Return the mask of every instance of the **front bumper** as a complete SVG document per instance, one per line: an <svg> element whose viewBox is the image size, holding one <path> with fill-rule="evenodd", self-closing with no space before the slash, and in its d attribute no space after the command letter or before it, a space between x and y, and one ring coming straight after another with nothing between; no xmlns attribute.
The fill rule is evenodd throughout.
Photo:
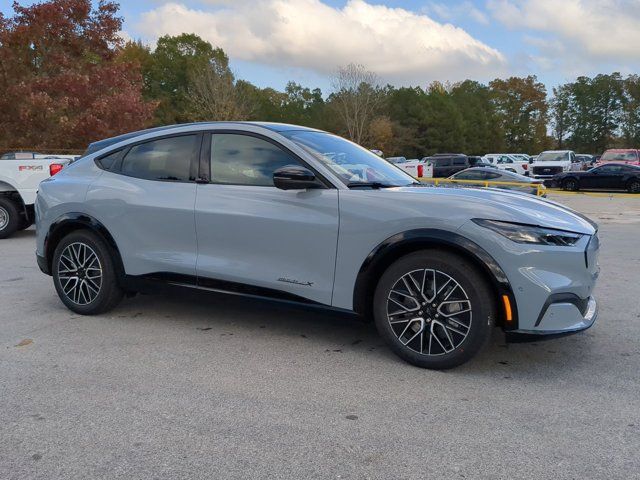
<svg viewBox="0 0 640 480"><path fill-rule="evenodd" d="M507 341L513 342L534 341L560 337L580 332L590 328L595 323L598 313L598 307L595 299L592 295L584 302L567 297L553 300L543 308L534 329L521 329L507 332Z"/></svg>

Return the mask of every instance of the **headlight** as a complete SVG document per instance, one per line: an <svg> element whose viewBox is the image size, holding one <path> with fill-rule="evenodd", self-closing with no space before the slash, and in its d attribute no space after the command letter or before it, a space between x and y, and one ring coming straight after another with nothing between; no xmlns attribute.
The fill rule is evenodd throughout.
<svg viewBox="0 0 640 480"><path fill-rule="evenodd" d="M492 230L517 243L546 245L563 246L572 246L576 244L583 235L581 234L529 225L505 222L501 221L484 219L473 219L473 222L481 226Z"/></svg>

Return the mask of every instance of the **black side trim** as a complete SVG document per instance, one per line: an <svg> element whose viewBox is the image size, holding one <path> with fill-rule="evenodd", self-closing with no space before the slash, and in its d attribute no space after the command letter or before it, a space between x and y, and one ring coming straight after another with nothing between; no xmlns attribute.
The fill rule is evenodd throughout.
<svg viewBox="0 0 640 480"><path fill-rule="evenodd" d="M50 272L55 248L59 242L64 236L73 231L82 228L93 231L102 237L107 244L115 261L116 273L121 280L124 276L124 270L123 263L116 242L105 226L96 219L84 213L72 212L63 215L54 221L51 225L44 242L44 247L45 259L48 271Z"/></svg>
<svg viewBox="0 0 640 480"><path fill-rule="evenodd" d="M291 293L273 289L219 279L164 272L157 272L139 276L125 275L124 284L127 289L135 291L142 291L146 293L155 293L167 287L182 287L215 292L259 299L336 311L353 314L354 312L343 309L332 307Z"/></svg>
<svg viewBox="0 0 640 480"><path fill-rule="evenodd" d="M415 229L394 235L381 243L371 251L363 263L358 274L354 291L354 311L366 315L370 314L368 305L371 288L388 265L394 260L405 253L424 247L432 247L445 246L468 257L481 267L491 280L492 284L499 296L507 295L510 300L512 311L512 321L508 324L502 321L504 330L513 330L518 328L518 313L514 294L506 274L494 259L487 252L474 242L459 234L437 229ZM499 312L503 313L502 303L498 297L500 307Z"/></svg>
<svg viewBox="0 0 640 480"><path fill-rule="evenodd" d="M535 334L515 332L505 332L505 339L507 343L527 343L551 340L565 337L580 333L586 329L579 329L581 330L576 330L551 334Z"/></svg>
<svg viewBox="0 0 640 480"><path fill-rule="evenodd" d="M545 302L539 314L534 326L539 326L548 309L552 304L559 303L569 303L575 305L583 316L588 308L589 299L582 299L574 293L556 293L549 296Z"/></svg>

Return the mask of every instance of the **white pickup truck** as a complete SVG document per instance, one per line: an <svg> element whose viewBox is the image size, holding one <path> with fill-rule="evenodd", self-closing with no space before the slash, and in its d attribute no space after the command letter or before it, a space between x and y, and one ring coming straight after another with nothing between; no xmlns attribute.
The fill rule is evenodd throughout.
<svg viewBox="0 0 640 480"><path fill-rule="evenodd" d="M43 180L57 173L72 161L73 156L62 156L28 153L11 153L0 156L0 239L7 238L17 231L28 228L34 221L34 204L39 183Z"/></svg>
<svg viewBox="0 0 640 480"><path fill-rule="evenodd" d="M576 160L576 156L574 152L569 150L556 150L552 151L546 151L539 154L531 165L531 172L533 177L539 179L550 179L557 174L569 171L580 170L582 165Z"/></svg>
<svg viewBox="0 0 640 480"><path fill-rule="evenodd" d="M428 178L433 177L433 166L430 161L423 159L419 160L415 159L399 161L392 161L395 159L387 159L397 167L404 171L415 178ZM398 158L405 158L403 157L395 157Z"/></svg>

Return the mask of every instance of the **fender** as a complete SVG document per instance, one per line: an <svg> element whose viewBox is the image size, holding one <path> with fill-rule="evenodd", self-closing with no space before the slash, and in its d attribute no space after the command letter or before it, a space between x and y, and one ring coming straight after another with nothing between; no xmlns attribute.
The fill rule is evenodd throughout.
<svg viewBox="0 0 640 480"><path fill-rule="evenodd" d="M0 175L0 193L5 192L18 192L18 189L13 186L9 181L9 180L4 178Z"/></svg>
<svg viewBox="0 0 640 480"><path fill-rule="evenodd" d="M93 217L85 213L75 212L71 212L58 217L51 225L44 240L45 265L48 271L44 273L50 274L54 251L60 240L68 233L79 228L87 229L96 233L105 241L115 261L116 273L119 279L124 279L124 267L120 253L114 238L103 224Z"/></svg>
<svg viewBox="0 0 640 480"><path fill-rule="evenodd" d="M512 310L512 321L507 325L503 320L502 324L505 330L517 329L518 321L517 306L511 285L505 273L492 256L476 243L461 235L453 232L436 229L414 229L391 236L379 244L368 254L359 271L355 284L353 305L356 312L366 315L370 314L370 305L371 291L387 266L400 256L425 247L445 247L465 257L477 266L490 279L491 285L499 297L506 294L509 298ZM504 320L503 312L499 317Z"/></svg>

